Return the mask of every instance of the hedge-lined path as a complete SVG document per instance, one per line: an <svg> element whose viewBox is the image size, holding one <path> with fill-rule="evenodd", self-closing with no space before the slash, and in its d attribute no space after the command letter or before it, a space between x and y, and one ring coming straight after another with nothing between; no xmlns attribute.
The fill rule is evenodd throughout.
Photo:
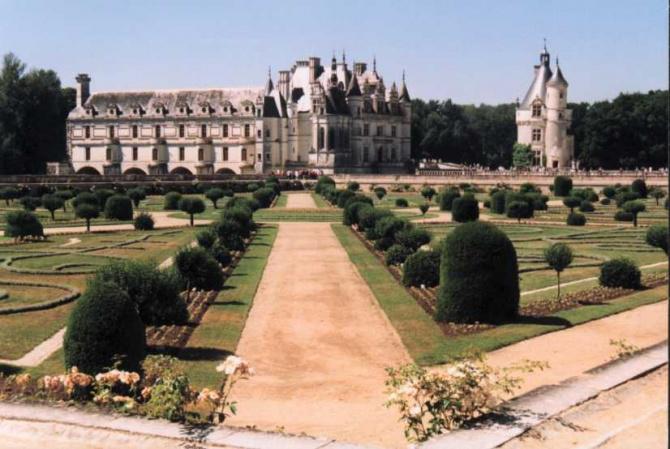
<svg viewBox="0 0 670 449"><path fill-rule="evenodd" d="M316 209L317 206L312 197L311 193L293 193L287 194L287 198L286 209Z"/></svg>
<svg viewBox="0 0 670 449"><path fill-rule="evenodd" d="M170 216L175 211L152 211L151 214L155 222L154 226L156 229L165 228L186 227L190 225L189 219ZM45 235L64 234L77 234L86 233L86 226L69 226L65 227L45 227L44 230ZM91 232L96 232L123 231L134 230L133 224L124 224L91 225ZM205 225L211 223L213 220L201 219L194 219L194 225ZM0 229L0 236L4 235L4 231Z"/></svg>
<svg viewBox="0 0 670 449"><path fill-rule="evenodd" d="M238 414L226 422L236 426L253 425L260 429L273 430L280 428L290 433L302 433L386 447L406 447L397 413L383 406L384 396L385 367L408 362L410 358L399 337L380 308L373 294L352 263L328 223L280 223L277 236L236 352L249 361L256 370L255 376L236 385L232 398L238 402Z"/></svg>
<svg viewBox="0 0 670 449"><path fill-rule="evenodd" d="M549 362L549 368L542 371L523 375L524 381L522 388L517 394L521 394L541 386L555 384L574 376L579 375L610 360L616 356L616 347L610 344L610 340L624 339L628 343L644 349L667 340L668 330L668 300L636 308L625 312L533 338L488 353L488 359L494 366L508 366L526 359ZM666 289L667 285L656 288Z"/></svg>
<svg viewBox="0 0 670 449"><path fill-rule="evenodd" d="M562 288L577 284L598 280L598 277L590 277L563 283L559 284ZM557 285L552 285L547 287L546 287L521 293L521 296L531 295L537 293L554 290L557 288ZM646 265L639 267L641 270L659 267L669 264L665 261Z"/></svg>

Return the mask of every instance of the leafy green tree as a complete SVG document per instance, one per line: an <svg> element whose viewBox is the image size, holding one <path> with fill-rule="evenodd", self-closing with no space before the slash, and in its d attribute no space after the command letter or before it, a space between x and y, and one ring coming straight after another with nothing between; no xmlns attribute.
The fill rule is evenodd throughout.
<svg viewBox="0 0 670 449"><path fill-rule="evenodd" d="M215 187L210 189L205 192L205 197L210 200L213 204L214 208L217 209L217 201L224 197L224 192L222 189L218 188Z"/></svg>
<svg viewBox="0 0 670 449"><path fill-rule="evenodd" d="M72 199L73 197L73 192L70 190L58 190L53 194L63 200L63 212L67 212L66 206L68 201Z"/></svg>
<svg viewBox="0 0 670 449"><path fill-rule="evenodd" d="M427 211L428 211L430 207L429 204L425 203L419 206L419 210L420 210L422 215L425 215Z"/></svg>
<svg viewBox="0 0 670 449"><path fill-rule="evenodd" d="M52 221L55 221L55 211L63 207L64 203L63 199L58 196L50 194L47 194L42 196L41 202L43 207L50 212Z"/></svg>
<svg viewBox="0 0 670 449"><path fill-rule="evenodd" d="M19 201L24 209L24 210L29 211L35 211L40 205L41 207L41 199L36 197L28 196L21 197Z"/></svg>
<svg viewBox="0 0 670 449"><path fill-rule="evenodd" d="M75 215L76 217L85 219L86 223L87 232L90 232L90 220L96 218L100 215L100 211L97 205L85 203L78 205L75 209Z"/></svg>
<svg viewBox="0 0 670 449"><path fill-rule="evenodd" d="M623 210L633 215L633 223L634 227L637 227L638 219L638 213L646 211L646 206L642 201L638 200L632 200L634 201L629 201L623 204Z"/></svg>
<svg viewBox="0 0 670 449"><path fill-rule="evenodd" d="M37 238L44 238L43 227L37 216L31 212L23 210L16 210L8 212L4 220L6 221L4 235L7 237L12 237L15 239L22 240L26 237Z"/></svg>
<svg viewBox="0 0 670 449"><path fill-rule="evenodd" d="M127 195L132 201L135 208L139 208L140 202L146 198L146 193L144 189L140 187L135 188L127 190Z"/></svg>
<svg viewBox="0 0 670 449"><path fill-rule="evenodd" d="M659 207L659 201L665 197L666 193L663 189L659 188L653 188L655 189L651 190L650 195L655 199L657 207L658 205Z"/></svg>
<svg viewBox="0 0 670 449"><path fill-rule="evenodd" d="M194 197L183 197L179 202L179 210L189 214L190 220L190 226L194 226L194 215L204 212L206 208L204 202L200 198Z"/></svg>
<svg viewBox="0 0 670 449"><path fill-rule="evenodd" d="M421 190L421 195L430 202L437 192L436 191L433 187L429 186L424 186Z"/></svg>
<svg viewBox="0 0 670 449"><path fill-rule="evenodd" d="M522 218L533 218L533 209L527 202L523 201L512 201L507 208L507 216L510 218L516 218L520 224Z"/></svg>
<svg viewBox="0 0 670 449"><path fill-rule="evenodd" d="M573 261L573 254L571 249L567 244L561 243L555 243L544 250L544 259L548 266L556 272L557 276L557 299L560 299L560 273L566 269Z"/></svg>
<svg viewBox="0 0 670 449"><path fill-rule="evenodd" d="M0 199L4 200L6 204L7 207L9 207L11 202L15 199L19 197L20 193L19 193L18 189L11 187L6 187L0 190Z"/></svg>
<svg viewBox="0 0 670 449"><path fill-rule="evenodd" d="M387 192L385 188L381 187L375 187L374 192L375 195L380 201L386 196Z"/></svg>
<svg viewBox="0 0 670 449"><path fill-rule="evenodd" d="M580 206L582 202L581 198L577 197L567 197L563 199L563 204L570 209L570 213L573 213L575 208Z"/></svg>
<svg viewBox="0 0 670 449"><path fill-rule="evenodd" d="M519 168L529 168L533 163L534 154L529 144L522 144L518 142L514 144L512 154L512 166Z"/></svg>
<svg viewBox="0 0 670 449"><path fill-rule="evenodd" d="M654 225L648 228L645 238L646 241L650 246L659 248L663 250L668 255L668 243L669 239L668 228L667 223L662 225Z"/></svg>

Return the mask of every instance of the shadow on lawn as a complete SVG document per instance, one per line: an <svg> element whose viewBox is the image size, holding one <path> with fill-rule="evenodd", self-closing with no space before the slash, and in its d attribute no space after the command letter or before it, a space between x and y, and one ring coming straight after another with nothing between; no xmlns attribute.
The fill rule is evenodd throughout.
<svg viewBox="0 0 670 449"><path fill-rule="evenodd" d="M7 376L20 373L22 370L21 368L16 366L2 363L0 363L0 371L3 375Z"/></svg>
<svg viewBox="0 0 670 449"><path fill-rule="evenodd" d="M541 325L546 325L566 327L573 327L572 323L568 320L564 318L555 316L532 316L520 315L517 319L503 324L518 324Z"/></svg>
<svg viewBox="0 0 670 449"><path fill-rule="evenodd" d="M159 347L151 347L147 348L150 354L158 354L175 356L184 361L207 361L222 360L233 353L229 351L221 349L208 347L186 347L163 346Z"/></svg>

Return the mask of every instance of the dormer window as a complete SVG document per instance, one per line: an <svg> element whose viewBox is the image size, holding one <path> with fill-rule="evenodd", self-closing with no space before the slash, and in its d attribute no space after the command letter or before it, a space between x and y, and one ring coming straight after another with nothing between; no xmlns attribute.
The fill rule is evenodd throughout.
<svg viewBox="0 0 670 449"><path fill-rule="evenodd" d="M201 107L201 112L204 113L208 112L207 111L207 108L203 107L202 109Z"/></svg>
<svg viewBox="0 0 670 449"><path fill-rule="evenodd" d="M137 115L138 111L137 109L133 109L133 114Z"/></svg>
<svg viewBox="0 0 670 449"><path fill-rule="evenodd" d="M180 113L184 113L185 111L186 110L182 107L179 109Z"/></svg>
<svg viewBox="0 0 670 449"><path fill-rule="evenodd" d="M541 115L541 111L542 109L541 104L537 103L532 105L532 117L540 117Z"/></svg>
<svg viewBox="0 0 670 449"><path fill-rule="evenodd" d="M156 108L155 110L156 114L160 114L161 113L161 109L160 108Z"/></svg>

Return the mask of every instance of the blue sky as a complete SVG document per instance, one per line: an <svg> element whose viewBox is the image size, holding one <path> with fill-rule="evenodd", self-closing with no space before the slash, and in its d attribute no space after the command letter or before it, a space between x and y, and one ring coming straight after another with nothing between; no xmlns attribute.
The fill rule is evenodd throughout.
<svg viewBox="0 0 670 449"><path fill-rule="evenodd" d="M350 1L292 0L270 1L207 0L61 1L0 0L0 54L12 51L32 67L53 68L60 76L64 85L74 85L75 73L86 72L93 78L92 91L263 85L268 65L275 71L291 67L294 61L313 55L329 60L334 50L346 49L347 61L377 59L378 68L388 85L406 70L410 95L427 99L451 99L459 103L496 103L512 101L525 94L545 36L553 59L558 54L563 72L570 84L570 101L589 101L611 98L622 92L667 88L667 3L663 0L484 0Z"/></svg>

